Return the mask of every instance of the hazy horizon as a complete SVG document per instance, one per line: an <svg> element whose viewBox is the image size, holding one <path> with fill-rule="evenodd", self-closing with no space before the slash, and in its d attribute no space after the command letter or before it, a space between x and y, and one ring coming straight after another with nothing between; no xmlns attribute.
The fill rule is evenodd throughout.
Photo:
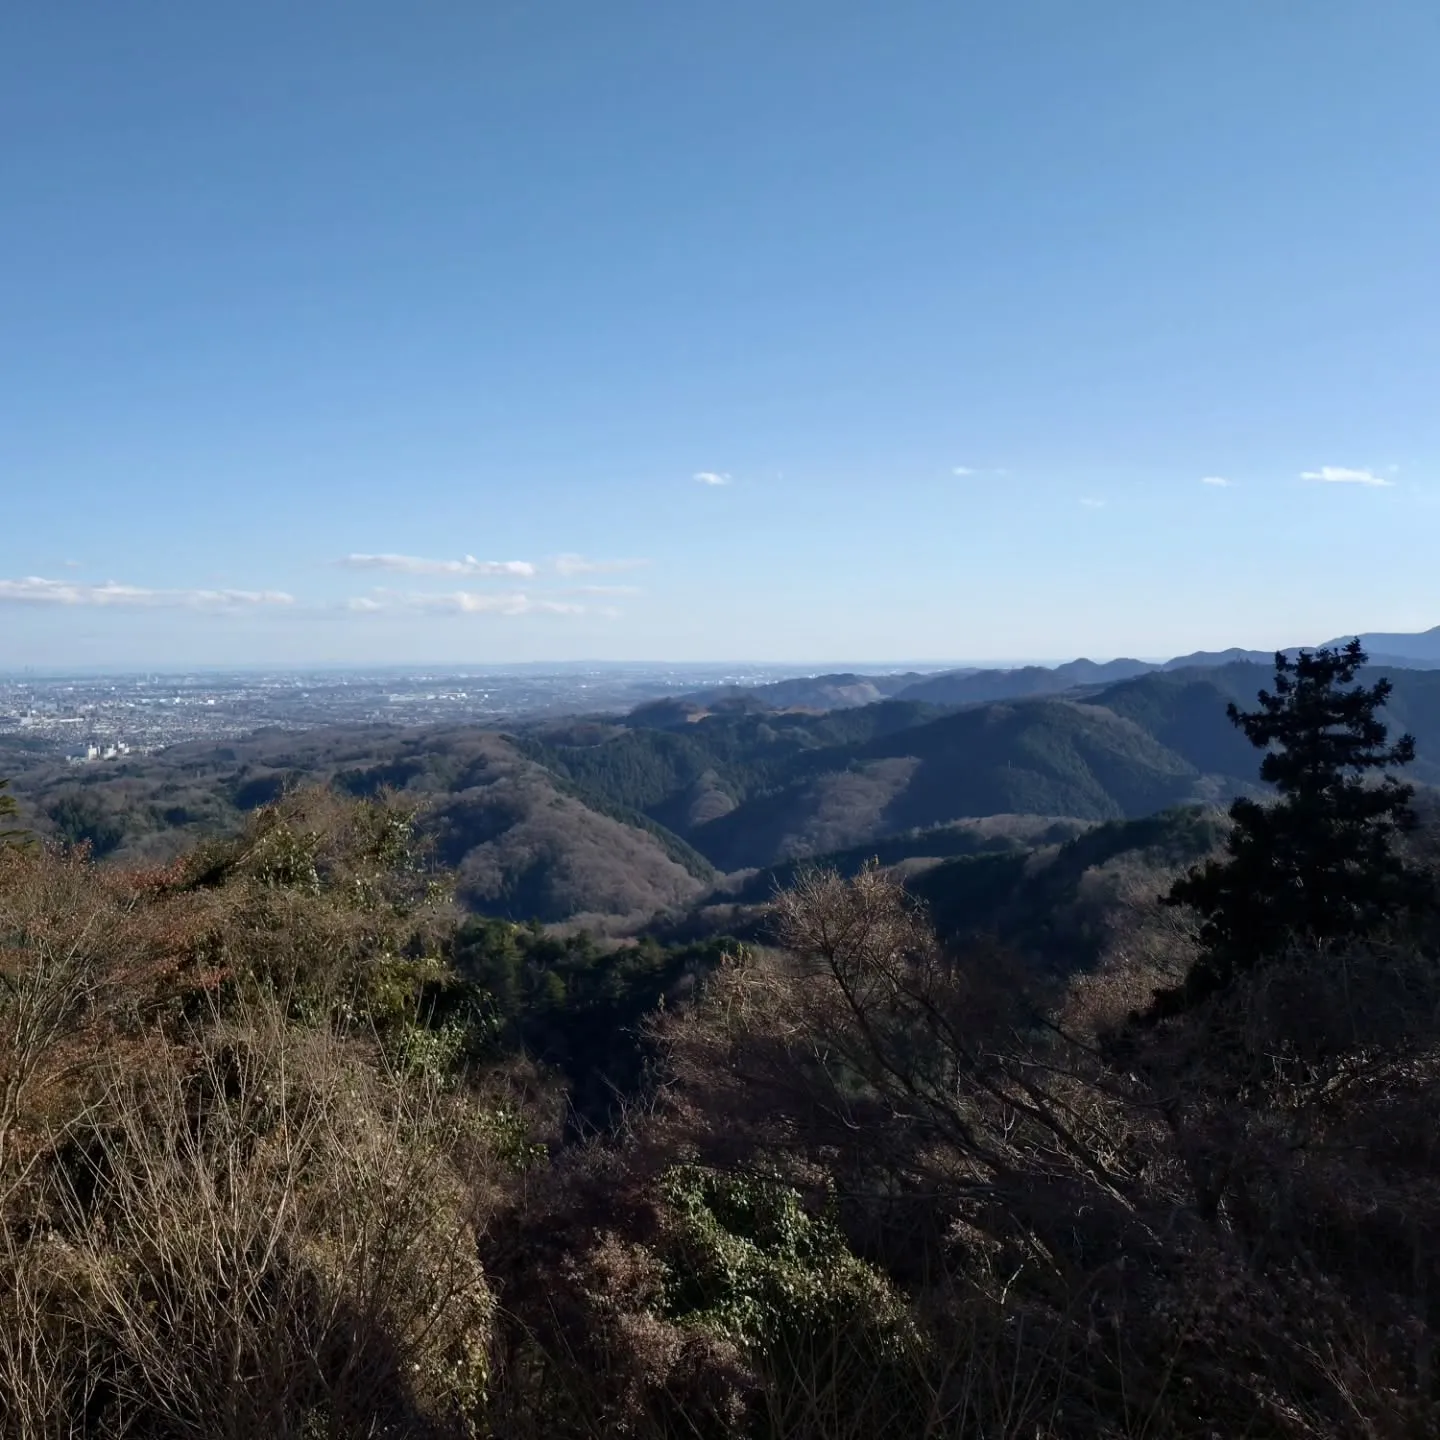
<svg viewBox="0 0 1440 1440"><path fill-rule="evenodd" d="M260 661L229 664L179 663L52 666L36 665L0 666L0 678L21 679L31 676L48 679L199 675L418 674L433 672L440 676L576 669L655 671L775 671L798 675L902 673L909 670L934 673L967 669L1052 668L1087 660L1100 665L1123 660L1158 666L1191 653L1221 653L1234 649L1268 654L1275 650L1295 650L1323 642L1296 642L1280 647L1214 646L1201 651L1143 655L1090 654L1042 657L858 659L758 659L751 657L698 660L675 658L545 658L521 661L452 660L417 661L378 659L364 662L288 661L280 664Z"/></svg>
<svg viewBox="0 0 1440 1440"><path fill-rule="evenodd" d="M8 661L4 649L5 631L0 629L0 674L97 675L177 674L191 672L234 673L260 671L295 673L310 671L413 671L420 669L455 673L472 669L502 670L541 667L586 667L697 668L752 667L815 672L933 670L968 668L1052 667L1086 659L1098 663L1128 660L1159 664L1187 654L1223 652L1234 649L1266 653L1317 646L1336 637L1328 634L1254 644L1230 638L1145 652L1100 650L1094 647L1058 654L983 654L919 657L912 655L814 658L772 653L698 655L543 654L529 658L459 657L438 649L431 654L400 656L393 652L353 657L240 653L232 659L161 655L154 658L113 658L106 660ZM1349 626L1336 632L1341 636L1368 633L1381 628ZM206 618L218 626L225 621L223 615ZM1421 624L1413 633L1421 633L1433 627ZM113 616L119 626L130 617ZM8 617L0 604L0 623Z"/></svg>

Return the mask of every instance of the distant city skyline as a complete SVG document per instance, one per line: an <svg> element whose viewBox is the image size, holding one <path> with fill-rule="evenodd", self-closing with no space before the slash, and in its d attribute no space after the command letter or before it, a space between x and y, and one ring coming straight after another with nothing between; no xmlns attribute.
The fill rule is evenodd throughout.
<svg viewBox="0 0 1440 1440"><path fill-rule="evenodd" d="M17 0L0 57L6 220L0 243L0 671L556 663L1001 664L1308 644L1357 630L1418 631L1440 623L1440 297L1433 258L1440 249L1440 8L1419 1L1080 7L1057 0L979 6L740 0L723 8L644 4L399 8L373 0L219 11L150 1L87 12Z"/></svg>

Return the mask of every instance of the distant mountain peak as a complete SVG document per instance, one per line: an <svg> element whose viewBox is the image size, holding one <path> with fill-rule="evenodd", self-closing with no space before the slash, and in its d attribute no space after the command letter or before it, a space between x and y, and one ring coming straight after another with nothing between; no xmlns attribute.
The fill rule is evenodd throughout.
<svg viewBox="0 0 1440 1440"><path fill-rule="evenodd" d="M1388 663L1403 662L1413 666L1428 668L1440 665L1440 625L1421 632L1361 632L1326 642L1331 647L1345 645L1351 638L1357 638L1373 660L1383 656Z"/></svg>

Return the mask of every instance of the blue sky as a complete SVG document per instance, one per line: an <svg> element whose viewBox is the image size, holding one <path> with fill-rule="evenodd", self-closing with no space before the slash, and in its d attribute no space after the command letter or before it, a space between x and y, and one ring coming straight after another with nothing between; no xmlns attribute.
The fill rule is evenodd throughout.
<svg viewBox="0 0 1440 1440"><path fill-rule="evenodd" d="M1440 624L1440 9L1431 0L1111 1L609 0L185 4L11 0L0 20L0 665L745 658L795 661L1156 655L1234 644L1265 646Z"/></svg>

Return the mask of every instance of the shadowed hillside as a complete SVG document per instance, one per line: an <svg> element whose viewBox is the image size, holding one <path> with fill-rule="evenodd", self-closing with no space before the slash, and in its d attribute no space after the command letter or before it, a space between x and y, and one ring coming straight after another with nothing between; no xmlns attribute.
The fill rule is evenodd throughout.
<svg viewBox="0 0 1440 1440"><path fill-rule="evenodd" d="M966 817L1019 813L1098 820L1145 813L1189 797L1198 778L1194 769L1135 724L1105 710L1062 700L983 706L898 734L805 758L798 779L690 832L691 841L721 869L735 869L853 845L880 835Z"/></svg>
<svg viewBox="0 0 1440 1440"><path fill-rule="evenodd" d="M1242 662L1213 667L1150 674L1110 687L1094 696L1094 702L1132 719L1199 770L1241 780L1253 773L1253 750L1238 731L1225 720L1225 708L1230 701L1248 707L1272 678L1271 666ZM1419 754L1413 771L1415 778L1426 785L1440 782L1440 671L1403 669L1374 663L1360 672L1360 679L1367 684L1387 675L1395 685L1384 712L1393 726L1416 736Z"/></svg>

